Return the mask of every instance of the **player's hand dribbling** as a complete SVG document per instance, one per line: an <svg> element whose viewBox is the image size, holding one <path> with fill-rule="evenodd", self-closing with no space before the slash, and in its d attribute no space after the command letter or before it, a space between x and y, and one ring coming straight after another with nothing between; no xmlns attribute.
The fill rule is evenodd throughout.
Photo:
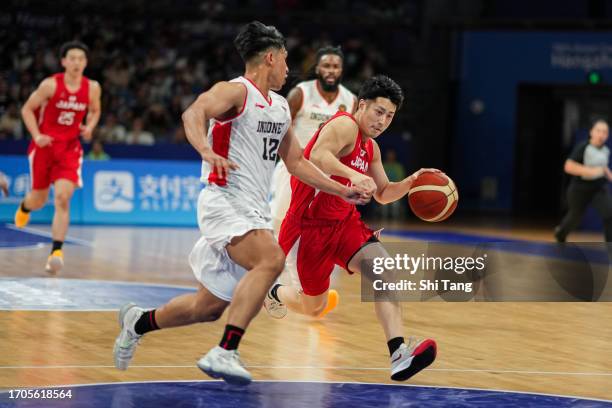
<svg viewBox="0 0 612 408"><path fill-rule="evenodd" d="M33 137L34 143L39 147L45 147L52 144L53 138L47 135L43 134L40 134Z"/></svg>
<svg viewBox="0 0 612 408"><path fill-rule="evenodd" d="M207 162L216 173L218 175L223 178L226 178L230 170L235 170L240 167L235 163L213 152L212 149L206 149L201 155L203 160Z"/></svg>
<svg viewBox="0 0 612 408"><path fill-rule="evenodd" d="M408 179L410 179L410 187L414 181L418 178L418 176L425 172L442 173L442 171L438 169L432 168L421 168L408 177Z"/></svg>

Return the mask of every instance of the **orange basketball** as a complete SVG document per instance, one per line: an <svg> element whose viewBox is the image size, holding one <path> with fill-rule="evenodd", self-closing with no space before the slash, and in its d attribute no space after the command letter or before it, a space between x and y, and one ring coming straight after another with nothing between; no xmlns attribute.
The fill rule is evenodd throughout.
<svg viewBox="0 0 612 408"><path fill-rule="evenodd" d="M408 200L410 208L416 216L425 221L432 222L438 222L447 219L455 210L457 206L459 197L457 189L453 181L444 173L431 172L427 171L420 174L412 185L408 194Z"/></svg>

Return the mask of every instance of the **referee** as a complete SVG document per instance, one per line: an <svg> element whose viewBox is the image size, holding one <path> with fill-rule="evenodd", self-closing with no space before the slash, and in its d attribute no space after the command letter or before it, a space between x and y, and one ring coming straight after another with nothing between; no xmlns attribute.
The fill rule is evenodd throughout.
<svg viewBox="0 0 612 408"><path fill-rule="evenodd" d="M612 198L608 190L607 181L612 181L612 173L608 167L610 152L605 144L609 133L609 125L605 120L597 119L591 127L589 140L578 144L564 164L564 171L573 177L567 189L568 212L554 231L554 235L557 242L565 242L567 235L578 226L589 204L593 205L603 220L605 232L605 242L612 242Z"/></svg>

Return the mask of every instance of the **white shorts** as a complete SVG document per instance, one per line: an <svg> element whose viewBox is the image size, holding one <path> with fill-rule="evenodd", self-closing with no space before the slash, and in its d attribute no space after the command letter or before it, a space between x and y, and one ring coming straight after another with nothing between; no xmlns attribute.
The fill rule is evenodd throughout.
<svg viewBox="0 0 612 408"><path fill-rule="evenodd" d="M289 207L291 199L291 184L290 186L291 175L288 171L283 161L282 160L277 163L272 177L271 188L271 199L270 206L272 218L275 226L279 228Z"/></svg>
<svg viewBox="0 0 612 408"><path fill-rule="evenodd" d="M226 251L226 247L234 237L242 236L251 230L260 229L272 230L270 217L263 214L261 210L245 207L243 202L238 197L228 193L221 188L211 186L201 191L198 200L197 214L199 227L202 235L194 246L189 256L189 262L196 279L214 295L222 300L231 301L235 287L247 271L231 259Z"/></svg>

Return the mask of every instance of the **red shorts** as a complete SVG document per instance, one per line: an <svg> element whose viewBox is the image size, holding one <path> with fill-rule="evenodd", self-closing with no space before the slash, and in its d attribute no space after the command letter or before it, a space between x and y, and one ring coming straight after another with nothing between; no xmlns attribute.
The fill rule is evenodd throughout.
<svg viewBox="0 0 612 408"><path fill-rule="evenodd" d="M296 256L297 271L303 291L306 295L315 296L322 294L329 288L331 274L335 265L339 265L351 273L348 268L348 264L354 255L373 237L373 233L360 218L359 214L355 214L344 220L335 222L301 219L288 215L283 221L279 235L279 243L287 256Z"/></svg>
<svg viewBox="0 0 612 408"><path fill-rule="evenodd" d="M28 157L30 164L30 169L32 189L46 189L57 180L62 179L66 179L82 187L81 171L82 161L82 148L79 139L72 139L74 140L64 141L53 140L52 144L42 148L37 146L32 140L28 149Z"/></svg>

